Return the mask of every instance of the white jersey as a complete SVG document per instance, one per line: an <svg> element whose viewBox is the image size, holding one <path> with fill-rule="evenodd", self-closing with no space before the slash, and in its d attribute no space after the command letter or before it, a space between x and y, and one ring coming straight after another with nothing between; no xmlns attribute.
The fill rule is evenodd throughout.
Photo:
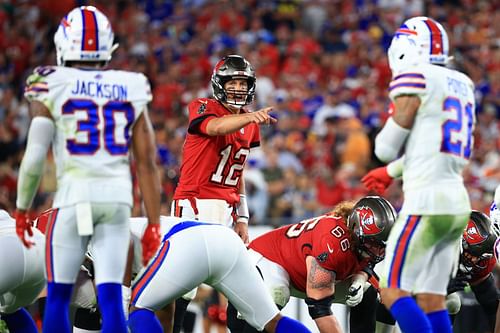
<svg viewBox="0 0 500 333"><path fill-rule="evenodd" d="M11 218L7 211L0 209L0 234L9 233L15 233L15 219Z"/></svg>
<svg viewBox="0 0 500 333"><path fill-rule="evenodd" d="M42 102L50 111L56 126L56 133L52 143L57 169L58 189L54 202L54 208L81 202L117 202L132 205L132 188L129 164L129 147L133 126L152 98L149 83L144 75L137 73L113 70L92 70L67 67L48 66L36 68L33 75L29 77L25 93L26 99Z"/></svg>
<svg viewBox="0 0 500 333"><path fill-rule="evenodd" d="M29 249L25 247L16 235L15 224L15 220L4 210L0 210L0 255L0 284L0 313L12 313L23 307L33 303L45 286L44 264L45 236L37 229L33 227L33 236L27 239L33 242L33 246Z"/></svg>
<svg viewBox="0 0 500 333"><path fill-rule="evenodd" d="M463 182L462 172L471 156L473 141L472 135L475 124L475 111L474 88L473 84L469 77L457 71L443 67L430 64L422 64L417 67L412 68L395 77L390 85L389 95L392 100L401 95L416 95L420 97L421 103L409 136L405 145L403 177L403 189L405 197L402 212L406 214L417 215L461 214L470 212L471 207L467 192Z"/></svg>

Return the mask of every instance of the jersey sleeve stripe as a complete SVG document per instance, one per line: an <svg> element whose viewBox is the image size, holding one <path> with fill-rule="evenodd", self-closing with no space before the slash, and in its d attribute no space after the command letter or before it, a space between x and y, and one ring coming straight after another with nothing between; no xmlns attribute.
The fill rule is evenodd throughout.
<svg viewBox="0 0 500 333"><path fill-rule="evenodd" d="M419 89L425 89L427 84L423 83L406 82L402 82L390 87L389 90L389 92L391 92L395 89L405 87L407 87Z"/></svg>
<svg viewBox="0 0 500 333"><path fill-rule="evenodd" d="M260 145L260 141L255 141L250 143L250 148L252 148L259 147Z"/></svg>
<svg viewBox="0 0 500 333"><path fill-rule="evenodd" d="M49 90L48 88L36 87L27 87L25 90L25 92L32 92L30 91L39 92L48 92Z"/></svg>
<svg viewBox="0 0 500 333"><path fill-rule="evenodd" d="M197 134L201 132L201 133L205 134L204 132L204 128L201 128L201 125L204 120L210 117L216 117L216 115L214 114L205 114L203 115L198 117L192 120L188 127L188 133L193 134Z"/></svg>
<svg viewBox="0 0 500 333"><path fill-rule="evenodd" d="M395 81L401 78L418 78L425 79L424 75L423 75L419 73L404 73L397 76L392 80Z"/></svg>

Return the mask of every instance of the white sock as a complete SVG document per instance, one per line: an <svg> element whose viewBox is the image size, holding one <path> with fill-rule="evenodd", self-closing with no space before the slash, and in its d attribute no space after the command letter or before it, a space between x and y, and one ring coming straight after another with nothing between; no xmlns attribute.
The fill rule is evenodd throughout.
<svg viewBox="0 0 500 333"><path fill-rule="evenodd" d="M131 298L131 288L126 286L122 285L122 299L125 316L125 319L128 320L129 310L129 306Z"/></svg>

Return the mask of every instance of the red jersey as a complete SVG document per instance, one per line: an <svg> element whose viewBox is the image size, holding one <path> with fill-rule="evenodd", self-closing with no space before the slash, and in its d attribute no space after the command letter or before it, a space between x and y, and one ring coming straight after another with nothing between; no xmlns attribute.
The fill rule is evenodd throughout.
<svg viewBox="0 0 500 333"><path fill-rule="evenodd" d="M307 270L306 265L306 257L311 256L315 257L320 266L336 273L336 280L343 280L360 270L362 266L353 250L353 246L348 229L341 217L324 215L318 217L302 221L296 224L281 227L262 235L251 242L248 247L258 252L268 259L282 266L288 273L294 288L302 292L306 291Z"/></svg>
<svg viewBox="0 0 500 333"><path fill-rule="evenodd" d="M232 115L230 111L215 99L200 98L193 101L188 105L189 115L189 124L188 131L183 148L183 158L180 171L180 179L174 195L173 199L183 199L194 197L201 199L220 199L232 204L239 202L239 183L246 160L252 148L260 145L260 135L258 125L253 123L231 134L216 136L207 136L206 127L210 118Z"/></svg>

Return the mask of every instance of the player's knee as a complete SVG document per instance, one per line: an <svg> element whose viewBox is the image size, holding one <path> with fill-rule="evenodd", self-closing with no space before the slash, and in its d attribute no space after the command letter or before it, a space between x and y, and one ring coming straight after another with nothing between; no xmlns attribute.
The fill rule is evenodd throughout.
<svg viewBox="0 0 500 333"><path fill-rule="evenodd" d="M416 298L417 298L417 302L421 309L426 313L434 312L442 310L446 308L445 301L445 296L441 295L433 294L422 293L424 294L418 294Z"/></svg>
<svg viewBox="0 0 500 333"><path fill-rule="evenodd" d="M411 294L407 292L399 289L393 288L383 288L380 293L383 304L388 308L390 308L394 302L403 297L407 297Z"/></svg>
<svg viewBox="0 0 500 333"><path fill-rule="evenodd" d="M458 313L461 307L461 302L460 298L457 293L452 293L446 297L446 307L449 313L449 314L454 315Z"/></svg>

